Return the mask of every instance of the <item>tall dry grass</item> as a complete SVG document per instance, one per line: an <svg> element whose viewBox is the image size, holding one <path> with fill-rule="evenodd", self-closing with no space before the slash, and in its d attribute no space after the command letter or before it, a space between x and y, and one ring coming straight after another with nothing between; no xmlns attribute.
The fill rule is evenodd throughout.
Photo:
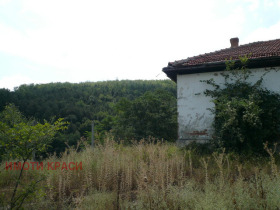
<svg viewBox="0 0 280 210"><path fill-rule="evenodd" d="M99 144L94 149L87 145L79 152L74 148L70 148L58 157L52 156L45 160L45 164L49 162L82 162L82 170L47 170L45 167L43 171L26 171L25 176L26 181L37 176L45 176L45 180L40 185L42 194L25 205L28 209L151 209L275 209L280 208L280 178L278 168L276 163L277 155L276 149L272 149L267 146L265 148L270 158L261 157L248 160L234 154L227 154L223 151L209 155L199 155L195 151L179 149L173 144L152 141L148 143L144 141L134 143L130 146L125 146L108 138L103 144ZM8 176L7 173L1 174L0 185L7 190L11 184L12 175Z"/></svg>

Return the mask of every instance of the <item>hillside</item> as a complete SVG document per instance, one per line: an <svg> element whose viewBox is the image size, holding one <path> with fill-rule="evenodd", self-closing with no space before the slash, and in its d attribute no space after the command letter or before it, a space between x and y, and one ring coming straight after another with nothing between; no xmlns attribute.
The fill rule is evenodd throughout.
<svg viewBox="0 0 280 210"><path fill-rule="evenodd" d="M76 84L70 83L54 83L35 85L22 85L13 91L5 89L0 89L0 111L2 111L7 104L11 103L15 104L26 117L32 117L41 122L45 120L51 121L60 117L66 119L70 124L68 130L56 138L52 146L57 152L62 151L65 146L64 142L68 142L68 144L73 145L79 140L81 136L86 136L90 135L92 119L95 124L95 134L97 138L102 138L105 132L112 130L118 121L117 118L120 112L115 108L117 104L125 99L127 103L135 100L145 93L150 92L157 95L162 95L163 99L157 98L162 101L167 96L172 102L172 108L175 109L176 99L176 84L169 80L156 80L148 81L138 80L136 81L124 80L122 81L88 82ZM140 138L146 138L145 133L137 135ZM176 126L171 133L176 133ZM157 107L155 111L161 111ZM168 96L163 95L167 92ZM154 91L163 91L157 93ZM140 100L146 100L144 97ZM164 124L166 122L160 122Z"/></svg>

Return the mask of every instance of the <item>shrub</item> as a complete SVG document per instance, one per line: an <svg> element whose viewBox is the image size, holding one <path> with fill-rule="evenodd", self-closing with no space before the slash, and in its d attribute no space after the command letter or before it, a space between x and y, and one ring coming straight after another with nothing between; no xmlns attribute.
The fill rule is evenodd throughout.
<svg viewBox="0 0 280 210"><path fill-rule="evenodd" d="M280 123L280 95L270 91L262 87L262 83L265 72L256 83L249 82L249 78L251 77L251 71L245 68L245 64L247 61L246 57L242 59L243 67L238 69L232 69L234 62L232 61L227 62L227 71L225 71L223 75L225 79L224 87L220 87L213 79L202 81L213 86L214 89L205 91L205 95L212 97L215 107L211 111L215 116L214 125L213 123L214 131L213 142L216 146L225 148L232 151L244 152L258 152L263 151L263 143L267 141L270 143L276 142L280 136L280 131L279 127Z"/></svg>

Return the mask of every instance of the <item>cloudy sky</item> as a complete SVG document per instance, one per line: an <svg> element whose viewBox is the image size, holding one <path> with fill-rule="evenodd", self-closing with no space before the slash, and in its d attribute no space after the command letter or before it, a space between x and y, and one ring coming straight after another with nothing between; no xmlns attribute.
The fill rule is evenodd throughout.
<svg viewBox="0 0 280 210"><path fill-rule="evenodd" d="M239 37L240 44L280 38L280 0L142 0L46 0L0 0L0 88L7 88L11 89L21 84L59 82L76 82L133 79L166 79L162 70L169 62L229 47L230 45L229 39L233 37Z"/></svg>

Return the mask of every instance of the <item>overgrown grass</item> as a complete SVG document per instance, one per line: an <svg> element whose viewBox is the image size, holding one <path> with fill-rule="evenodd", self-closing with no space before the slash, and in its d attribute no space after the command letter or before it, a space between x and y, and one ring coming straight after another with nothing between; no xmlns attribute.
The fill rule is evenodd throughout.
<svg viewBox="0 0 280 210"><path fill-rule="evenodd" d="M81 152L77 152L75 148L70 148L59 157L52 156L44 161L44 166L49 162L82 162L82 170L47 170L47 166L42 170L30 170L24 171L24 179L26 183L39 177L46 177L39 185L40 191L24 205L26 209L280 209L280 177L276 159L279 154L274 149L265 148L269 153L268 157L256 157L246 158L233 154L228 154L224 151L218 152L208 155L204 155L194 150L179 149L173 144L158 142L145 143L144 141L128 146L119 144L108 138L103 145L98 145L93 149L89 146L85 146ZM0 180L1 193L5 192L4 200L10 196L14 178L18 175L18 171L2 170L6 164L2 162Z"/></svg>

